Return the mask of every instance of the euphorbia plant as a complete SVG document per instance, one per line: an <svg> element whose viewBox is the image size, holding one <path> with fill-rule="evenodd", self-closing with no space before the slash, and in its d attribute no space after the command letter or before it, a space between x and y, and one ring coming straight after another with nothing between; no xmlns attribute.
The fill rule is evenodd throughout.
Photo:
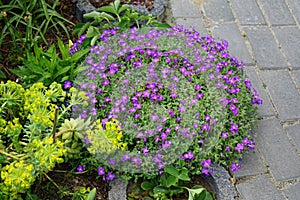
<svg viewBox="0 0 300 200"><path fill-rule="evenodd" d="M64 158L68 153L68 146L62 142L60 137L58 137L58 128L64 123L64 118L71 107L77 104L81 104L85 102L87 98L84 93L77 92L73 90L73 93L66 94L61 85L54 82L48 88L39 82L34 84L29 89L24 89L21 85L14 82L9 81L6 83L0 82L0 101L2 106L0 108L0 168L1 172L0 181L0 195L1 199L18 199L22 193L25 194L37 178L42 175L48 177L46 173L52 170L56 164L64 162ZM64 106L62 103L68 98L69 102L69 106Z"/></svg>
<svg viewBox="0 0 300 200"><path fill-rule="evenodd" d="M84 119L90 117L102 120L104 130L106 122L115 119L119 120L123 136L120 142L125 143L127 148L108 152L100 147L95 155L106 167L125 175L151 177L161 174L166 166L183 167L188 169L190 175L201 174L208 175L214 171L211 167L212 161L223 165L235 172L240 166L240 161L243 153L254 148L255 144L252 132L253 124L257 118L256 107L252 105L262 103L256 91L242 72L243 64L229 54L226 41L217 41L213 38L206 36L201 37L197 31L177 26L164 31L160 30L140 31L134 28L126 32L117 33L116 29L103 31L97 44L90 47L90 53L81 67L82 73L76 78L75 83L80 90L85 92L90 99L89 106L78 106L74 114ZM84 40L83 36L72 50L73 53ZM84 141L89 141L88 134ZM183 166L178 164L184 160Z"/></svg>

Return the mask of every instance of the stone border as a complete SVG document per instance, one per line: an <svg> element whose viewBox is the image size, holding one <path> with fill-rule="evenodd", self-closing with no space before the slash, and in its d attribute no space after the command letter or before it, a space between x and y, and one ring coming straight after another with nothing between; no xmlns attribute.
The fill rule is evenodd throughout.
<svg viewBox="0 0 300 200"><path fill-rule="evenodd" d="M130 5L130 8L135 10L139 13L144 14L150 14L154 17L156 17L159 19L162 17L167 7L168 1L169 0L155 0L154 3L154 7L149 12L145 6L142 6ZM84 14L92 12L97 10L90 2L89 0L77 0L75 4L74 3L75 9L75 15L78 21L81 22L88 22L83 17Z"/></svg>
<svg viewBox="0 0 300 200"><path fill-rule="evenodd" d="M204 177L204 180L208 181L208 183L216 194L216 199L219 200L231 200L235 199L238 195L236 190L233 184L230 180L230 176L228 172L225 168L215 164L211 166L215 169L211 176L207 177ZM115 180L110 183L110 185L111 189L110 189L108 194L109 200L125 200L127 199L126 192L127 186L125 182L125 181L120 178L116 178Z"/></svg>

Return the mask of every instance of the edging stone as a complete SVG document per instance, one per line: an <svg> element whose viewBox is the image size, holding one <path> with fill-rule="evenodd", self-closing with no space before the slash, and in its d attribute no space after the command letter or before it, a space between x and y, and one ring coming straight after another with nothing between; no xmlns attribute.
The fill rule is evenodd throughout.
<svg viewBox="0 0 300 200"><path fill-rule="evenodd" d="M236 196L237 198L237 192L233 184L230 180L230 176L228 172L225 168L215 164L212 165L214 171L211 176L207 177L204 177L204 180L208 181L208 183L212 188L216 194L216 196L217 200L231 200L235 199ZM109 191L109 200L126 200L127 198L126 193L127 185L124 180L118 177L118 178L114 179L110 184L111 189Z"/></svg>
<svg viewBox="0 0 300 200"><path fill-rule="evenodd" d="M169 0L156 0L154 1L153 10L152 8L149 12L148 9L144 6L130 5L130 8L136 10L138 13L143 14L150 14L154 17L157 17L158 19L162 17L167 7L168 1ZM88 22L83 17L84 14L92 12L97 10L97 8L93 6L90 2L90 0L76 0L78 1L74 4L75 6L75 13L76 17L79 22Z"/></svg>

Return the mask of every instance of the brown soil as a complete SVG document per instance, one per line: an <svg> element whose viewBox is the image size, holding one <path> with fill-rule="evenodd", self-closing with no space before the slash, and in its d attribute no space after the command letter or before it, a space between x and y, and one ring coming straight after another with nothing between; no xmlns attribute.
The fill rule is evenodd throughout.
<svg viewBox="0 0 300 200"><path fill-rule="evenodd" d="M96 188L96 195L95 200L108 200L108 195L109 185L95 178L97 174L81 174L75 175L70 173L54 172L49 172L47 175L60 187L58 188L44 176L43 176L41 181L37 181L32 187L32 193L38 196L38 199L51 200L57 200L59 199L70 200L74 199L74 193L78 192L82 187L93 189Z"/></svg>
<svg viewBox="0 0 300 200"><path fill-rule="evenodd" d="M153 8L154 2L156 0L120 0L121 4L122 4L139 5L144 6L149 10L151 10ZM108 5L113 2L115 1L113 0L90 0L90 1L92 4L93 5L97 8L101 7L102 6Z"/></svg>

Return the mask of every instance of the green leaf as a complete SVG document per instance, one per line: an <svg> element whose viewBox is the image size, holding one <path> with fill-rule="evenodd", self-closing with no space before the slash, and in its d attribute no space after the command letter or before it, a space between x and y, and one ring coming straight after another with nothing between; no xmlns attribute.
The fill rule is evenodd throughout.
<svg viewBox="0 0 300 200"><path fill-rule="evenodd" d="M176 194L178 194L184 192L183 188L181 187L177 187L179 186L175 187L171 187L169 190L169 191L171 195Z"/></svg>
<svg viewBox="0 0 300 200"><path fill-rule="evenodd" d="M70 60L70 62L76 62L89 52L91 50L88 48L84 49L83 49L79 51L78 51L74 54L72 56Z"/></svg>
<svg viewBox="0 0 300 200"><path fill-rule="evenodd" d="M120 0L115 0L112 4L117 12L118 8L119 9L120 4Z"/></svg>
<svg viewBox="0 0 300 200"><path fill-rule="evenodd" d="M83 15L83 18L88 19L93 19L101 17L101 13L96 11L93 11L89 13Z"/></svg>
<svg viewBox="0 0 300 200"><path fill-rule="evenodd" d="M62 55L62 59L67 59L69 54L69 48L63 44L62 40L59 38L57 38L58 44L58 46Z"/></svg>
<svg viewBox="0 0 300 200"><path fill-rule="evenodd" d="M68 67L64 67L61 69L56 73L55 74L53 77L53 78L57 78L59 76L63 74L66 74L71 68L71 66L66 66Z"/></svg>
<svg viewBox="0 0 300 200"><path fill-rule="evenodd" d="M143 190L152 190L155 186L155 184L151 182L147 181L143 181L145 182L142 182L141 187Z"/></svg>
<svg viewBox="0 0 300 200"><path fill-rule="evenodd" d="M115 20L115 18L111 15L104 12L102 12L101 15L102 17L107 19L110 20Z"/></svg>
<svg viewBox="0 0 300 200"><path fill-rule="evenodd" d="M1 69L0 72L0 78L1 78L5 79L6 77L5 73L4 72L3 73Z"/></svg>
<svg viewBox="0 0 300 200"><path fill-rule="evenodd" d="M162 185L162 186L167 187L167 179L165 174L164 174L160 177L160 181Z"/></svg>
<svg viewBox="0 0 300 200"><path fill-rule="evenodd" d="M82 35L91 25L91 23L89 22L87 22L83 24L79 29L79 27L75 27L77 26L77 24L74 28L73 34L75 34L75 32L77 29L78 28L77 35L78 37Z"/></svg>
<svg viewBox="0 0 300 200"><path fill-rule="evenodd" d="M177 177L179 174L179 170L174 167L170 166L166 166L164 169L165 172L173 176Z"/></svg>
<svg viewBox="0 0 300 200"><path fill-rule="evenodd" d="M96 35L92 38L90 45L91 43L91 46L94 46L99 37Z"/></svg>
<svg viewBox="0 0 300 200"><path fill-rule="evenodd" d="M194 186L193 189L185 188L187 189L189 193L189 197L188 200L193 200L196 194L199 194L203 192L204 190L205 192L205 188L204 188L201 186Z"/></svg>
<svg viewBox="0 0 300 200"><path fill-rule="evenodd" d="M167 179L167 184L166 182L167 187L169 187L173 185L174 186L176 186L178 182L178 179L174 176L169 176Z"/></svg>
<svg viewBox="0 0 300 200"><path fill-rule="evenodd" d="M118 14L117 9L116 11L114 7L110 5L111 6L104 6L99 8L99 11L111 13L117 15Z"/></svg>
<svg viewBox="0 0 300 200"><path fill-rule="evenodd" d="M87 38L91 38L95 36L96 35L100 34L100 30L98 28L94 27L90 26L92 27L89 27L87 31L87 36L86 34Z"/></svg>
<svg viewBox="0 0 300 200"><path fill-rule="evenodd" d="M194 198L192 199L195 200L213 200L213 198L211 194L205 190L203 191L199 194L195 194Z"/></svg>
<svg viewBox="0 0 300 200"><path fill-rule="evenodd" d="M124 5L123 5L119 8L118 13L121 13L126 10L130 9L130 6L126 4Z"/></svg>
<svg viewBox="0 0 300 200"><path fill-rule="evenodd" d="M87 200L94 200L96 195L96 188L93 188L89 193L86 199Z"/></svg>
<svg viewBox="0 0 300 200"><path fill-rule="evenodd" d="M186 174L182 173L178 175L177 178L184 181L190 181L190 177Z"/></svg>
<svg viewBox="0 0 300 200"><path fill-rule="evenodd" d="M167 188L163 186L156 186L153 190L154 194L163 193L168 194L169 192L168 188Z"/></svg>

